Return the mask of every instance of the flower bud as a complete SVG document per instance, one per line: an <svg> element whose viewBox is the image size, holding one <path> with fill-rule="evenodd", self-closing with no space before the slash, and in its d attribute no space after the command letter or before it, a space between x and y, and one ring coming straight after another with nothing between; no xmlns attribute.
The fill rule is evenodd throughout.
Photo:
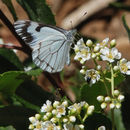
<svg viewBox="0 0 130 130"><path fill-rule="evenodd" d="M116 72L120 69L119 68L118 66L114 66L113 70Z"/></svg>
<svg viewBox="0 0 130 130"><path fill-rule="evenodd" d="M62 102L62 106L63 104L66 108L68 105L68 101L66 100Z"/></svg>
<svg viewBox="0 0 130 130"><path fill-rule="evenodd" d="M101 70L101 65L97 65L96 69L97 67L97 70Z"/></svg>
<svg viewBox="0 0 130 130"><path fill-rule="evenodd" d="M29 126L29 129L34 129L34 127L31 123Z"/></svg>
<svg viewBox="0 0 130 130"><path fill-rule="evenodd" d="M114 90L114 96L119 96L120 93L119 90Z"/></svg>
<svg viewBox="0 0 130 130"><path fill-rule="evenodd" d="M58 101L54 101L53 106L55 108L60 105L60 102Z"/></svg>
<svg viewBox="0 0 130 130"><path fill-rule="evenodd" d="M119 94L118 99L121 103L124 99L125 98L124 95L120 95Z"/></svg>
<svg viewBox="0 0 130 130"><path fill-rule="evenodd" d="M56 115L57 114L57 110L55 109L53 109L52 112L53 115Z"/></svg>
<svg viewBox="0 0 130 130"><path fill-rule="evenodd" d="M76 44L74 47L75 52L78 52L79 50L79 48Z"/></svg>
<svg viewBox="0 0 130 130"><path fill-rule="evenodd" d="M35 117L38 121L41 117L41 115L39 114L35 114Z"/></svg>
<svg viewBox="0 0 130 130"><path fill-rule="evenodd" d="M85 109L89 108L87 107L89 106L87 102L83 105L84 110Z"/></svg>
<svg viewBox="0 0 130 130"><path fill-rule="evenodd" d="M121 103L116 103L116 107L118 110L121 106Z"/></svg>
<svg viewBox="0 0 130 130"><path fill-rule="evenodd" d="M97 99L99 102L103 102L104 100L104 96L98 96Z"/></svg>
<svg viewBox="0 0 130 130"><path fill-rule="evenodd" d="M90 115L91 115L94 110L94 106L92 105L88 107L87 114Z"/></svg>
<svg viewBox="0 0 130 130"><path fill-rule="evenodd" d="M110 104L110 109L114 109L115 108L115 104L113 103Z"/></svg>
<svg viewBox="0 0 130 130"><path fill-rule="evenodd" d="M92 53L92 58L95 59L96 58L96 54L94 53Z"/></svg>
<svg viewBox="0 0 130 130"><path fill-rule="evenodd" d="M106 98L105 96L105 102L108 103L112 100L111 99L108 95Z"/></svg>
<svg viewBox="0 0 130 130"><path fill-rule="evenodd" d="M115 47L116 45L116 40L114 38L112 41L111 39L110 45L111 47Z"/></svg>
<svg viewBox="0 0 130 130"><path fill-rule="evenodd" d="M29 121L32 123L36 122L36 118L34 117L29 117Z"/></svg>
<svg viewBox="0 0 130 130"><path fill-rule="evenodd" d="M56 126L57 129L55 130L62 130L61 126Z"/></svg>
<svg viewBox="0 0 130 130"><path fill-rule="evenodd" d="M101 105L101 108L104 109L108 106L107 105L104 101Z"/></svg>
<svg viewBox="0 0 130 130"><path fill-rule="evenodd" d="M76 121L76 117L74 116L70 116L69 118L70 122L75 122Z"/></svg>
<svg viewBox="0 0 130 130"><path fill-rule="evenodd" d="M85 69L81 69L80 72L80 73L85 74L85 72L86 74Z"/></svg>
<svg viewBox="0 0 130 130"><path fill-rule="evenodd" d="M94 48L94 52L99 52L100 48L99 46L95 46Z"/></svg>
<svg viewBox="0 0 130 130"><path fill-rule="evenodd" d="M83 129L84 130L84 126L85 125L81 124L79 126L81 130Z"/></svg>
<svg viewBox="0 0 130 130"><path fill-rule="evenodd" d="M63 122L66 123L68 122L68 119L67 118L63 118Z"/></svg>
<svg viewBox="0 0 130 130"><path fill-rule="evenodd" d="M50 121L54 123L58 122L57 121L57 118L51 118L51 120Z"/></svg>
<svg viewBox="0 0 130 130"><path fill-rule="evenodd" d="M82 59L80 61L81 64L84 64L85 61Z"/></svg>
<svg viewBox="0 0 130 130"><path fill-rule="evenodd" d="M92 41L88 39L86 43L87 46L90 47L92 46L93 42Z"/></svg>
<svg viewBox="0 0 130 130"><path fill-rule="evenodd" d="M45 114L43 117L44 120L48 120L48 118Z"/></svg>
<svg viewBox="0 0 130 130"><path fill-rule="evenodd" d="M51 112L47 112L46 115L49 119L52 115L52 113Z"/></svg>

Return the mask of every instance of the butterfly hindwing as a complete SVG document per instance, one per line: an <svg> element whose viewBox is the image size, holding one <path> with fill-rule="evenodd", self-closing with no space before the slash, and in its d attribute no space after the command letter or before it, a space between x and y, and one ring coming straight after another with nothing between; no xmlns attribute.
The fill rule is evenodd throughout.
<svg viewBox="0 0 130 130"><path fill-rule="evenodd" d="M46 25L41 24L27 20L22 20L15 22L14 26L18 34L32 49L32 58L35 64L44 70L49 72L51 73L58 72L62 70L65 64L69 64L69 53L71 44L69 43L68 43L66 35L63 33L62 32L63 30L59 28L58 29L54 27Z"/></svg>

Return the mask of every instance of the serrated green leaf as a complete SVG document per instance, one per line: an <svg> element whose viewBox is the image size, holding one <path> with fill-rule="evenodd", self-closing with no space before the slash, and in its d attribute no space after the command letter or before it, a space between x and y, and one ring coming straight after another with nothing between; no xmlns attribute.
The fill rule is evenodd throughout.
<svg viewBox="0 0 130 130"><path fill-rule="evenodd" d="M17 88L27 77L27 76L24 72L20 71L8 71L10 72L6 72L2 74L0 74L0 92L1 92L7 95L11 95L14 94L14 93Z"/></svg>
<svg viewBox="0 0 130 130"><path fill-rule="evenodd" d="M127 24L125 19L125 15L123 15L122 18L123 24L127 32L129 39L130 42L130 29Z"/></svg>
<svg viewBox="0 0 130 130"><path fill-rule="evenodd" d="M30 19L31 20L44 23L47 24L55 25L55 22L54 17L50 9L46 4L45 0L17 0L17 1L24 9L27 13Z"/></svg>
<svg viewBox="0 0 130 130"><path fill-rule="evenodd" d="M94 114L88 117L85 122L85 130L96 130L99 128L97 127L104 126L106 127L106 130L112 130L111 122L109 118L108 119L105 115L98 113L94 113Z"/></svg>
<svg viewBox="0 0 130 130"><path fill-rule="evenodd" d="M36 111L30 109L24 108L26 107L14 106L7 106L3 108L0 108L0 126L4 126L11 125L15 128L17 129L15 130L28 130L28 127L30 123L28 118L34 115L35 115Z"/></svg>
<svg viewBox="0 0 130 130"><path fill-rule="evenodd" d="M18 20L17 19L17 16L15 10L11 1L12 0L2 0L5 5L6 3L6 5L11 13L13 17L14 21Z"/></svg>
<svg viewBox="0 0 130 130"><path fill-rule="evenodd" d="M106 95L106 91L103 83L101 82L97 82L97 83L91 86L91 87L88 85L87 84L82 86L80 92L80 98L83 102L84 101L88 102L89 105L94 105L95 106L95 110L97 111L101 110L100 105L100 104L97 100L97 96L102 95Z"/></svg>
<svg viewBox="0 0 130 130"><path fill-rule="evenodd" d="M17 130L12 126L7 126L5 127L0 127L0 130Z"/></svg>
<svg viewBox="0 0 130 130"><path fill-rule="evenodd" d="M6 71L13 70L23 70L23 65L22 64L16 55L12 50L4 48L0 48L0 73L2 73Z"/></svg>

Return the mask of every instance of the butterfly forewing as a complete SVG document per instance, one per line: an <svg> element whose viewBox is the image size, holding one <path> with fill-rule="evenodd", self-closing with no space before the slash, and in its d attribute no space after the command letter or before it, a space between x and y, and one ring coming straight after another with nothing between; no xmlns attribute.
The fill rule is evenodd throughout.
<svg viewBox="0 0 130 130"><path fill-rule="evenodd" d="M65 64L69 64L70 60L69 59L69 55L70 47L74 39L72 38L71 37L72 36L67 37L67 31L60 28L55 27L47 25L41 24L27 20L22 20L15 22L14 26L16 31L21 38L32 48L32 58L35 64L44 70L49 72L51 73L58 72L62 70ZM70 38L72 39L70 40L69 40Z"/></svg>

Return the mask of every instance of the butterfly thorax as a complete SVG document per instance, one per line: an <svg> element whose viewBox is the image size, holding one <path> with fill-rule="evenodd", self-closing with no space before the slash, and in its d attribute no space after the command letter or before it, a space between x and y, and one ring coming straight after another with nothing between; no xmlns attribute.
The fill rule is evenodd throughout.
<svg viewBox="0 0 130 130"><path fill-rule="evenodd" d="M77 30L75 29L71 29L73 30L66 31L65 34L67 38L68 41L73 42L77 33Z"/></svg>

